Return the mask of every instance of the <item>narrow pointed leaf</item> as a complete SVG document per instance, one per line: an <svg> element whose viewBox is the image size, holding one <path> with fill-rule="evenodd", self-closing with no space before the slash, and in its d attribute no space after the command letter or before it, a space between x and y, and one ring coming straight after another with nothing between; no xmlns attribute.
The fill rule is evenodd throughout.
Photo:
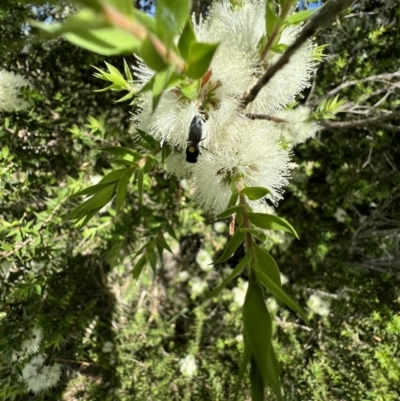
<svg viewBox="0 0 400 401"><path fill-rule="evenodd" d="M190 19L188 19L188 20L178 42L178 49L181 56L184 60L188 60L189 54L189 50L192 43L196 42L196 39L192 23Z"/></svg>
<svg viewBox="0 0 400 401"><path fill-rule="evenodd" d="M153 70L158 72L166 70L168 67L168 65L154 47L152 42L148 35L143 42L139 52L140 57L143 59L147 66Z"/></svg>
<svg viewBox="0 0 400 401"><path fill-rule="evenodd" d="M271 192L266 188L260 187L249 187L242 190L241 193L245 195L251 200L257 200L261 198L263 198Z"/></svg>
<svg viewBox="0 0 400 401"><path fill-rule="evenodd" d="M158 35L167 46L170 47L175 37L181 30L184 26L190 13L191 5L191 0L158 0L156 10L156 23Z"/></svg>
<svg viewBox="0 0 400 401"><path fill-rule="evenodd" d="M128 82L128 83L132 83L133 82L133 78L129 67L125 59L124 60L124 71L126 78Z"/></svg>
<svg viewBox="0 0 400 401"><path fill-rule="evenodd" d="M250 281L246 296L245 302L243 306L243 316L244 338L245 338L255 362L264 387L268 384L274 392L277 397L281 400L281 386L279 378L279 371L272 369L275 365L268 359L271 357L270 350L272 346L272 319L266 306L262 289L259 283L255 281ZM258 381L257 386L261 385Z"/></svg>
<svg viewBox="0 0 400 401"><path fill-rule="evenodd" d="M194 81L188 85L181 88L181 91L183 95L184 96L189 100L195 100L199 94L201 82L200 80L195 80L197 81Z"/></svg>
<svg viewBox="0 0 400 401"><path fill-rule="evenodd" d="M306 20L308 18L313 14L315 13L316 9L311 9L313 10L302 10L289 16L285 19L285 23L290 24L297 24L301 22Z"/></svg>
<svg viewBox="0 0 400 401"><path fill-rule="evenodd" d="M258 229L253 229L241 228L240 231L246 234L247 233L248 233L254 236L260 240L260 241L264 242L266 239L267 238L265 234L262 230Z"/></svg>
<svg viewBox="0 0 400 401"><path fill-rule="evenodd" d="M254 357L251 357L250 364L250 372L249 376L251 385L251 401L264 401L264 381L261 373L258 368L256 361Z"/></svg>
<svg viewBox="0 0 400 401"><path fill-rule="evenodd" d="M241 259L237 266L231 272L226 279L224 279L222 283L209 294L207 295L206 300L211 299L219 295L220 292L237 276L241 273L250 261L251 257L251 256L250 252L246 252L245 256Z"/></svg>
<svg viewBox="0 0 400 401"><path fill-rule="evenodd" d="M237 380L235 388L235 392L234 396L233 401L237 401L238 399L240 388L244 378L244 376L247 370L247 366L249 365L251 357L251 353L249 348L250 347L246 346L246 341L245 343L244 350L240 364L239 369Z"/></svg>
<svg viewBox="0 0 400 401"><path fill-rule="evenodd" d="M249 218L252 224L256 225L257 227L270 230L277 230L286 231L291 233L297 238L299 238L294 228L285 220L277 216L268 214L258 213L249 213Z"/></svg>
<svg viewBox="0 0 400 401"><path fill-rule="evenodd" d="M238 206L234 206L230 207L216 216L215 219L220 219L228 217L235 213L236 213L243 208L241 205L236 205Z"/></svg>
<svg viewBox="0 0 400 401"><path fill-rule="evenodd" d="M124 202L126 197L128 183L130 178L132 175L132 171L130 170L121 177L118 183L117 189L116 202L116 212L119 213Z"/></svg>
<svg viewBox="0 0 400 401"><path fill-rule="evenodd" d="M170 66L170 67L163 71L158 72L155 76L153 85L152 90L153 97L152 110L153 111L155 110L159 102L161 97L164 90L167 86L169 79L174 69L174 66Z"/></svg>
<svg viewBox="0 0 400 401"><path fill-rule="evenodd" d="M285 304L291 309L295 312L299 314L304 321L308 324L308 319L307 315L303 309L279 286L265 273L265 269L260 264L256 264L256 269L257 275L262 283L274 296L276 298L281 301Z"/></svg>
<svg viewBox="0 0 400 401"><path fill-rule="evenodd" d="M106 186L106 184L96 184L78 192L70 196L70 198L73 198L78 196L91 195L95 194L95 193Z"/></svg>
<svg viewBox="0 0 400 401"><path fill-rule="evenodd" d="M168 250L172 255L173 253L173 252L169 245L166 241L164 237L161 234L157 239L157 243L161 245L162 248Z"/></svg>
<svg viewBox="0 0 400 401"><path fill-rule="evenodd" d="M130 170L130 168L124 168L120 169L114 170L107 174L99 183L99 184L103 184L116 181L120 179L126 172Z"/></svg>
<svg viewBox="0 0 400 401"><path fill-rule="evenodd" d="M190 47L188 61L188 65L186 70L186 74L189 78L196 79L200 79L207 71L218 46L218 44L205 43L195 42Z"/></svg>
<svg viewBox="0 0 400 401"><path fill-rule="evenodd" d="M230 258L231 256L244 241L245 239L245 234L244 234L238 230L234 233L234 234L230 239L225 247L224 251L220 258L216 261L215 260L214 264L218 264L223 262Z"/></svg>
<svg viewBox="0 0 400 401"><path fill-rule="evenodd" d="M137 170L138 187L139 199L139 205L140 209L142 209L143 197L143 177L144 179L143 169L138 169L140 170Z"/></svg>
<svg viewBox="0 0 400 401"><path fill-rule="evenodd" d="M157 260L157 255L153 248L149 248L146 253L147 259L154 273L156 272Z"/></svg>
<svg viewBox="0 0 400 401"><path fill-rule="evenodd" d="M237 191L234 191L232 194L228 203L228 208L232 207L230 206L234 206L238 203L237 202L239 195Z"/></svg>
<svg viewBox="0 0 400 401"><path fill-rule="evenodd" d="M136 281L139 277L147 261L146 256L147 255L142 255L141 257L134 267L131 274L132 274L133 279Z"/></svg>
<svg viewBox="0 0 400 401"><path fill-rule="evenodd" d="M266 251L258 246L259 245L254 244L254 249L257 260L257 262L262 268L266 275L271 278L271 279L277 286L281 287L281 281L279 269L273 257Z"/></svg>

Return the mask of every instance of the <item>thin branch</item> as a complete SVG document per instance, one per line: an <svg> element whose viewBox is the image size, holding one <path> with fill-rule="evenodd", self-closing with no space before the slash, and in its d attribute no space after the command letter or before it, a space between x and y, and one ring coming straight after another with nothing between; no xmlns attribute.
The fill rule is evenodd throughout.
<svg viewBox="0 0 400 401"><path fill-rule="evenodd" d="M327 93L324 97L329 97L334 95L336 94L347 87L357 85L357 84L372 81L377 81L379 82L390 83L386 81L393 79L395 77L400 77L400 71L395 71L397 72L389 73L384 73L370 76L366 78L358 80L347 81L341 84Z"/></svg>
<svg viewBox="0 0 400 401"><path fill-rule="evenodd" d="M245 116L250 119L253 120L259 119L272 121L278 123L288 123L288 121L274 116L266 115L262 114L258 114L246 113Z"/></svg>
<svg viewBox="0 0 400 401"><path fill-rule="evenodd" d="M400 118L400 111L390 113L382 116L378 116L364 119L347 121L324 121L320 122L320 126L324 129L338 128L343 129L347 128L364 127L370 125L378 125L382 126L382 123L399 118Z"/></svg>
<svg viewBox="0 0 400 401"><path fill-rule="evenodd" d="M271 80L274 75L288 63L292 55L310 38L314 35L316 31L324 25L328 24L334 17L337 14L352 4L355 0L332 0L325 5L312 17L307 25L303 29L293 44L289 47L278 61L268 69L244 99L242 105L244 108L255 99L263 87Z"/></svg>
<svg viewBox="0 0 400 401"><path fill-rule="evenodd" d="M388 123L380 123L376 125L379 127L385 129L389 131L398 132L400 132L400 128L399 126L395 126Z"/></svg>

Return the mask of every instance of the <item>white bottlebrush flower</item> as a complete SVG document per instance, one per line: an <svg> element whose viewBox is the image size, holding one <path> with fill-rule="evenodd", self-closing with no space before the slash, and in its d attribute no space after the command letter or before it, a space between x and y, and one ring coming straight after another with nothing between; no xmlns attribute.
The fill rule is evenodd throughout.
<svg viewBox="0 0 400 401"><path fill-rule="evenodd" d="M166 169L180 179L186 178L197 200L204 208L217 213L226 208L231 194L232 179L240 174L243 178L245 185L267 187L271 193L267 196L275 205L282 197L283 189L287 184L291 168L287 143L295 144L314 134L317 126L306 121L309 111L301 107L289 112L282 111L305 88L310 85L310 78L315 65L313 58L314 42L307 42L291 57L289 62L264 86L255 100L243 110L242 99L265 72L269 65L275 63L282 55L269 51L262 61L259 46L260 40L265 34L265 1L244 0L241 7L233 7L230 1L223 0L210 7L208 18L197 23L193 21L197 41L219 44L208 71L202 78L199 92L196 99L189 100L183 96L179 85L168 89L162 95L156 110L152 113L152 96L150 92L144 92L138 102L139 110L133 120L136 127L145 131L163 144L167 143L173 151L166 161ZM185 154L191 122L197 116L202 120L202 148L197 163L187 163ZM135 85L139 91L155 74L141 61L135 69L137 79ZM302 28L289 26L281 32L279 44L291 45ZM249 113L273 116L283 113L288 123L284 124L264 119L250 119Z"/></svg>
<svg viewBox="0 0 400 401"><path fill-rule="evenodd" d="M53 387L57 384L60 379L61 375L61 366L57 363L53 365L45 366L44 367L45 357L43 354L39 354L31 359L30 362L25 365L22 370L22 380L25 384L28 391L31 391L36 394Z"/></svg>
<svg viewBox="0 0 400 401"><path fill-rule="evenodd" d="M198 277L194 277L190 282L191 288L191 294L192 298L196 298L196 297L201 295L202 294L207 290L208 286L207 282Z"/></svg>
<svg viewBox="0 0 400 401"><path fill-rule="evenodd" d="M233 301L237 306L242 307L244 303L248 287L248 282L244 282L239 285L239 286L232 289L233 297Z"/></svg>
<svg viewBox="0 0 400 401"><path fill-rule="evenodd" d="M346 221L346 217L347 215L346 211L341 208L337 208L333 216L338 222L343 223Z"/></svg>
<svg viewBox="0 0 400 401"><path fill-rule="evenodd" d="M314 294L310 296L308 301L307 302L308 307L315 313L321 316L328 316L330 312L330 301L325 299L323 299L319 296Z"/></svg>
<svg viewBox="0 0 400 401"><path fill-rule="evenodd" d="M39 351L39 346L43 338L43 332L41 328L40 327L38 328L34 328L30 334L29 338L22 342L22 350L24 354L28 356Z"/></svg>
<svg viewBox="0 0 400 401"><path fill-rule="evenodd" d="M102 348L102 352L105 353L110 353L112 352L114 348L114 344L112 342L108 341L107 341L103 343Z"/></svg>
<svg viewBox="0 0 400 401"><path fill-rule="evenodd" d="M300 106L295 109L283 110L275 114L275 116L286 121L285 123L281 123L281 129L282 135L284 140L292 146L305 142L309 138L314 137L318 129L318 124L312 121L307 121L309 117L310 113L310 109L304 106Z"/></svg>
<svg viewBox="0 0 400 401"><path fill-rule="evenodd" d="M187 271L182 271L178 274L177 279L177 281L180 282L185 282L189 280L190 278L190 273Z"/></svg>
<svg viewBox="0 0 400 401"><path fill-rule="evenodd" d="M21 345L21 351L14 351L12 355L12 361L18 361L39 351L39 347L41 342L43 338L43 332L41 327L34 328L29 334L28 338L23 341Z"/></svg>
<svg viewBox="0 0 400 401"><path fill-rule="evenodd" d="M189 353L186 357L179 360L179 364L180 372L181 372L183 376L187 377L192 378L197 370L197 365L196 360L194 356L190 354Z"/></svg>
<svg viewBox="0 0 400 401"><path fill-rule="evenodd" d="M196 261L200 267L203 271L208 272L212 270L213 268L211 255L206 251L202 249L200 249L196 256Z"/></svg>
<svg viewBox="0 0 400 401"><path fill-rule="evenodd" d="M29 82L24 78L17 74L0 69L0 111L11 112L17 111L25 109L29 107L29 103L21 97L21 91L23 87L29 86Z"/></svg>
<svg viewBox="0 0 400 401"><path fill-rule="evenodd" d="M224 131L227 137L226 143L218 149L214 147L213 151L204 151L202 156L197 163L192 166L192 174L190 178L190 183L195 189L195 198L203 206L218 213L225 209L228 203L231 193L229 178L237 174L242 174L246 186L259 186L268 188L270 192L267 197L275 204L281 199L284 186L288 183L289 171L289 154L279 145L279 131L273 122L262 120L251 120L239 118Z"/></svg>

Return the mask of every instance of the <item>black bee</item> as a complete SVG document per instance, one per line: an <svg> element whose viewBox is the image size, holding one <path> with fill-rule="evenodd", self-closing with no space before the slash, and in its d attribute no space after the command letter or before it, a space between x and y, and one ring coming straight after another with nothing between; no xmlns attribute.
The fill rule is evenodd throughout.
<svg viewBox="0 0 400 401"><path fill-rule="evenodd" d="M202 141L202 122L200 116L195 116L192 120L190 125L188 141L189 142L186 149L186 161L190 163L196 163L198 157L200 153L201 155L200 149L199 142Z"/></svg>

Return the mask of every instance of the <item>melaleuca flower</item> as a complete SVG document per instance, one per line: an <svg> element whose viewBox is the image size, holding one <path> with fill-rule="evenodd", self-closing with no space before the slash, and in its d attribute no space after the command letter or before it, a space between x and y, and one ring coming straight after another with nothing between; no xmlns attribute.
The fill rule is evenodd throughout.
<svg viewBox="0 0 400 401"><path fill-rule="evenodd" d="M0 111L12 112L25 109L29 106L29 103L21 97L21 91L23 87L29 86L29 82L21 76L12 72L8 72L4 70L0 70Z"/></svg>
<svg viewBox="0 0 400 401"><path fill-rule="evenodd" d="M28 391L31 391L36 394L53 387L57 384L60 379L61 375L61 366L56 363L52 365L44 365L45 361L45 357L43 354L39 354L31 359L30 362L25 365L22 370L22 375L21 379L25 384Z"/></svg>
<svg viewBox="0 0 400 401"><path fill-rule="evenodd" d="M43 338L43 330L39 327L33 329L28 335L26 339L22 342L21 347L21 351L13 351L12 358L13 361L18 361L39 351L39 347L41 342Z"/></svg>
<svg viewBox="0 0 400 401"><path fill-rule="evenodd" d="M312 121L308 121L310 114L310 109L304 106L300 106L295 109L283 110L275 114L275 116L287 122L281 124L281 128L282 136L285 142L292 146L305 142L309 137L314 137L318 129L318 124Z"/></svg>
<svg viewBox="0 0 400 401"><path fill-rule="evenodd" d="M180 178L186 178L194 191L195 198L204 208L218 213L226 207L232 193L231 185L235 177L241 176L246 186L259 186L268 188L270 193L267 197L275 204L282 198L283 188L287 184L290 172L290 145L312 135L316 126L308 124L300 107L296 112L301 115L301 137L294 138L293 133L299 126L294 123L295 111L284 113L288 123L279 123L265 119L254 119L248 114L262 114L266 116L277 116L305 88L310 85L310 77L315 65L313 58L314 45L312 41L306 43L292 56L289 62L262 89L255 100L243 109L243 98L265 72L268 67L279 59L280 54L269 51L261 61L260 41L265 35L265 1L244 0L241 7L233 7L228 0L224 0L215 4L210 8L207 20L193 21L197 41L219 44L208 71L202 78L197 98L190 100L184 96L179 85L168 89L164 92L154 113L152 111L152 95L148 92L143 93L138 103L139 109L134 118L135 126L145 131L163 144L169 145L173 152L166 160L166 170ZM187 163L185 152L188 142L189 128L195 116L202 120L202 140L199 144L201 154L197 160ZM138 91L155 75L143 62L136 67L136 84ZM288 26L281 32L279 44L291 45L300 31L299 27Z"/></svg>

